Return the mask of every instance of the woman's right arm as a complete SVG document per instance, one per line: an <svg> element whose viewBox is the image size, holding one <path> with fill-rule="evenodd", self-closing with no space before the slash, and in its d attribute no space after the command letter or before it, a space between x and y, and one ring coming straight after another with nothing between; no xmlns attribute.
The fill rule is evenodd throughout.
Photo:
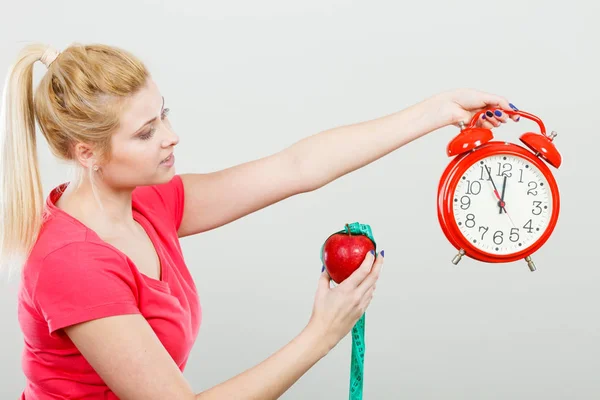
<svg viewBox="0 0 600 400"><path fill-rule="evenodd" d="M330 289L330 279L325 271L321 274L310 321L302 332L285 346L256 366L216 386L198 394L194 394L192 388L144 318L140 315L125 315L103 318L67 327L65 331L86 359L104 381L120 399L141 399L145 400L162 399L202 400L219 399L277 399L317 362L329 352L349 331L371 302L384 257L368 254L360 268L338 286Z"/></svg>

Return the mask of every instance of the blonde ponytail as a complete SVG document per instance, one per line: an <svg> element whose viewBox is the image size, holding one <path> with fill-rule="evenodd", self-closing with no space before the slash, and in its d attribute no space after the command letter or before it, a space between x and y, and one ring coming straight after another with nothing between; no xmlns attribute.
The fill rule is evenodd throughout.
<svg viewBox="0 0 600 400"><path fill-rule="evenodd" d="M44 199L38 164L33 96L33 70L35 62L41 59L48 47L41 45L30 45L22 50L15 64L11 67L4 85L0 115L0 136L1 144L0 167L0 259L1 267L19 267L27 256L37 237L41 226Z"/></svg>
<svg viewBox="0 0 600 400"><path fill-rule="evenodd" d="M73 44L59 53L47 45L33 44L23 49L8 74L3 91L0 122L0 271L6 266L20 268L28 257L39 235L44 219L45 204L38 165L36 138L36 121L53 154L61 160L73 161L72 147L78 143L91 144L103 160L109 160L111 155L111 137L120 124L122 104L146 84L150 75L144 64L132 54L117 47L99 44L84 45ZM34 93L33 86L33 69L36 61L41 61L48 69ZM86 176L83 170L78 176Z"/></svg>

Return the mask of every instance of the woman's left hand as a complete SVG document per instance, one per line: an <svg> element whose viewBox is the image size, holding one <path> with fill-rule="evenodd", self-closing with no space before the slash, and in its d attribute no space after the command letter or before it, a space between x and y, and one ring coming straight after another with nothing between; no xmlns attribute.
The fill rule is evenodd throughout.
<svg viewBox="0 0 600 400"><path fill-rule="evenodd" d="M453 125L458 127L461 122L468 124L471 120L474 114L484 109L490 108L494 110L485 112L478 120L476 126L487 128L497 127L506 122L509 118L516 122L521 118L517 115L508 116L503 110L512 110L517 111L518 109L504 97L497 95L472 89L459 89L451 91L443 92L429 99L434 102L439 113L443 119L443 125Z"/></svg>

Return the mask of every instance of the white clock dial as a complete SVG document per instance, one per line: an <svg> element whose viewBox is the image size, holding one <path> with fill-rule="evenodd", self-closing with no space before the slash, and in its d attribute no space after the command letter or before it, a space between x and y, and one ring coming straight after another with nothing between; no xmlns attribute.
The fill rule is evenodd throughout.
<svg viewBox="0 0 600 400"><path fill-rule="evenodd" d="M541 236L548 226L552 213L552 193L547 181L543 174L535 165L523 158L510 154L497 154L478 161L467 170L458 182L453 198L453 212L460 231L471 244L480 250L491 254L506 255L517 253L534 244ZM494 185L500 198L503 194L503 209L495 193Z"/></svg>

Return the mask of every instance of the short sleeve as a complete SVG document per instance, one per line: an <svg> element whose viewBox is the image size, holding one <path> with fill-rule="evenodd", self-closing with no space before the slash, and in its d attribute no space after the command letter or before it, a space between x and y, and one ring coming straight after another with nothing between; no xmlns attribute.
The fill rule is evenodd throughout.
<svg viewBox="0 0 600 400"><path fill-rule="evenodd" d="M185 198L183 182L180 175L175 175L169 182L159 185L145 186L136 188L135 195L136 200L148 207L155 209L161 207L172 220L175 226L176 230L178 230L182 222Z"/></svg>
<svg viewBox="0 0 600 400"><path fill-rule="evenodd" d="M90 242L77 242L66 245L46 256L40 270L32 299L48 324L50 333L67 326L95 319L122 314L140 314L137 304L137 288L134 276L126 259L110 247Z"/></svg>

